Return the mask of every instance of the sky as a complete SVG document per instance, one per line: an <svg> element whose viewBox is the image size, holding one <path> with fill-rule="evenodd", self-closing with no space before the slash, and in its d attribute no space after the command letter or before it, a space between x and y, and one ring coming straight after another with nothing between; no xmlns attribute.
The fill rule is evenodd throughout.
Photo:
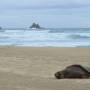
<svg viewBox="0 0 90 90"><path fill-rule="evenodd" d="M20 27L25 28L23 27L27 28L34 22L39 23L42 27L53 28L65 28L69 27L67 28L73 27L71 28L75 27L78 28L76 27L84 28L82 27L89 28L90 26L90 0L0 0L0 26L5 28L12 27Z"/></svg>

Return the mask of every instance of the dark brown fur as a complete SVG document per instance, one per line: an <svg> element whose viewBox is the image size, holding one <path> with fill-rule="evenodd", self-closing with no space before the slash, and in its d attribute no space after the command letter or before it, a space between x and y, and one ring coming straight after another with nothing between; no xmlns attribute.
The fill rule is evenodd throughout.
<svg viewBox="0 0 90 90"><path fill-rule="evenodd" d="M56 72L55 75L55 76L57 79L70 78L90 78L90 73L87 69L80 65L73 65L66 67L64 70Z"/></svg>

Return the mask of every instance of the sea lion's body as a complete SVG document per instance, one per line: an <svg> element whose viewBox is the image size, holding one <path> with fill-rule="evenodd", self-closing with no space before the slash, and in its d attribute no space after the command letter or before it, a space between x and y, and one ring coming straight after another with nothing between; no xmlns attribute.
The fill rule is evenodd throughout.
<svg viewBox="0 0 90 90"><path fill-rule="evenodd" d="M72 65L67 67L63 70L55 73L55 77L58 79L69 78L90 78L90 70L89 72L90 68L84 67L80 65Z"/></svg>

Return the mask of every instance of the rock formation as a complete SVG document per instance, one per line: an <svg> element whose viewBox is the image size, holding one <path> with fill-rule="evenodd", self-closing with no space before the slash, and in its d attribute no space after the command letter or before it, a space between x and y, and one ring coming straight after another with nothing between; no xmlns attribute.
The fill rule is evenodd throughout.
<svg viewBox="0 0 90 90"><path fill-rule="evenodd" d="M30 28L35 29L41 29L40 25L35 23L33 23L30 27Z"/></svg>

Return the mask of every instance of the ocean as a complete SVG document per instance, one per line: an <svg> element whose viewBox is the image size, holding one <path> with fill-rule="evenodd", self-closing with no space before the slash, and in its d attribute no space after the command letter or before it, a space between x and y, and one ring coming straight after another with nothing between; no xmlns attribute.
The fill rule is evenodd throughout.
<svg viewBox="0 0 90 90"><path fill-rule="evenodd" d="M6 45L23 46L41 47L90 47L90 28L60 28L56 29L50 28L48 29L40 29L42 30L34 29L36 30L32 29L21 29L23 30L19 29L21 30L17 29L11 29L13 30L6 29L0 30L0 43L1 47L3 45L7 46Z"/></svg>

